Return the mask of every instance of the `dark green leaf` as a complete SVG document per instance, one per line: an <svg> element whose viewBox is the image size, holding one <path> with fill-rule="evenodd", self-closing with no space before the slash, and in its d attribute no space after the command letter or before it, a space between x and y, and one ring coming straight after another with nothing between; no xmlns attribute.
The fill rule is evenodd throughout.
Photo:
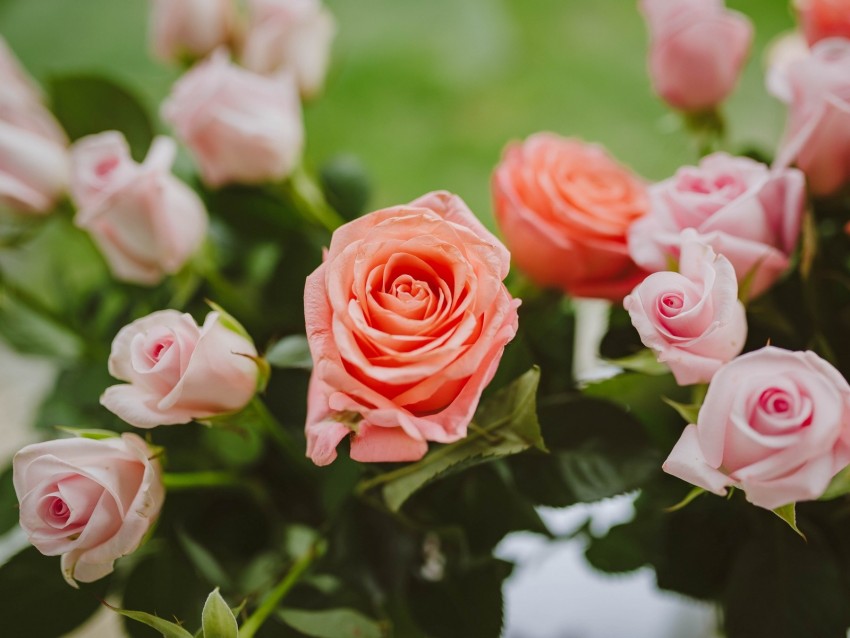
<svg viewBox="0 0 850 638"><path fill-rule="evenodd" d="M371 190L367 171L359 158L349 154L341 154L333 157L321 168L320 175L321 185L328 203L346 219L353 219L363 213L369 200Z"/></svg>
<svg viewBox="0 0 850 638"><path fill-rule="evenodd" d="M313 611L284 608L277 612L278 617L285 623L302 634L314 638L384 638L388 633L385 626L352 609L347 608Z"/></svg>
<svg viewBox="0 0 850 638"><path fill-rule="evenodd" d="M602 571L613 573L633 572L651 561L651 535L637 525L631 524L613 526L604 537L592 540L585 553L587 559L593 567Z"/></svg>
<svg viewBox="0 0 850 638"><path fill-rule="evenodd" d="M204 606L202 614L202 626L204 638L238 638L238 625L235 616L216 588L208 597Z"/></svg>
<svg viewBox="0 0 850 638"><path fill-rule="evenodd" d="M12 480L13 474L12 467L8 466L0 475L0 535L3 535L17 524L19 517L18 502Z"/></svg>
<svg viewBox="0 0 850 638"><path fill-rule="evenodd" d="M665 397L661 397L664 402L671 407L689 424L696 424L698 421L698 414L702 404L685 404L674 401Z"/></svg>
<svg viewBox="0 0 850 638"><path fill-rule="evenodd" d="M178 530L177 536L186 554L197 570L209 584L216 585L227 588L230 586L230 579L215 557L204 547L184 531Z"/></svg>
<svg viewBox="0 0 850 638"><path fill-rule="evenodd" d="M63 579L60 570L59 557L45 557L32 547L17 554L0 568L0 598L3 602L3 635L30 638L55 638L71 631L87 620L100 606L99 599L105 595L108 578L90 585L82 584L79 590L70 587Z"/></svg>
<svg viewBox="0 0 850 638"><path fill-rule="evenodd" d="M179 625L145 612L116 609L116 612L126 617L150 627L157 631L165 638L193 638L193 635Z"/></svg>
<svg viewBox="0 0 850 638"><path fill-rule="evenodd" d="M313 364L306 336L302 335L291 335L278 341L268 349L264 357L273 367L282 368L298 368L306 370L312 370Z"/></svg>
<svg viewBox="0 0 850 638"><path fill-rule="evenodd" d="M657 360L657 356L651 349L644 349L634 354L620 358L607 360L608 362L621 368L628 371L641 373L652 376L667 375L670 371L667 365Z"/></svg>
<svg viewBox="0 0 850 638"><path fill-rule="evenodd" d="M56 77L49 82L49 90L54 113L72 140L105 131L114 130L122 132L126 137L135 159L141 160L146 154L154 135L154 130L148 114L137 98L124 88L105 78L97 76L80 75Z"/></svg>

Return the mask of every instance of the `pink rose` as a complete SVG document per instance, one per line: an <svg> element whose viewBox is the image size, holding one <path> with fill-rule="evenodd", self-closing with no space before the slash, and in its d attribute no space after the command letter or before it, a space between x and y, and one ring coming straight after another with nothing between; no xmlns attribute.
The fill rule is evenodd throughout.
<svg viewBox="0 0 850 638"><path fill-rule="evenodd" d="M113 342L108 364L111 376L129 383L109 387L101 397L101 404L131 425L143 428L182 423L240 410L254 397L258 381L257 352L250 340L225 325L219 312L210 312L201 328L191 316L174 310L162 310L138 319L120 330Z"/></svg>
<svg viewBox="0 0 850 638"><path fill-rule="evenodd" d="M837 191L850 180L850 39L833 38L821 41L814 45L809 56L791 63L785 68L783 81L771 85L776 96L789 103L789 117L783 142L774 165L781 167L787 166L796 160L796 164L806 175L810 190L817 195L828 195Z"/></svg>
<svg viewBox="0 0 850 638"><path fill-rule="evenodd" d="M40 90L27 75L16 59L4 40L0 37L0 203L20 212L37 213L48 212L65 192L68 180L67 138L59 125L42 103Z"/></svg>
<svg viewBox="0 0 850 638"><path fill-rule="evenodd" d="M124 281L148 285L155 285L165 276L177 272L199 248L205 238L207 226L207 214L203 204L194 191L170 173L170 169L175 157L176 145L170 138L157 137L142 165L132 161L126 141L120 133L114 131L87 137L75 143L72 149L72 195L78 208L75 221L78 226L88 231L104 256L116 278Z"/></svg>
<svg viewBox="0 0 850 638"><path fill-rule="evenodd" d="M96 440L85 438L53 440L27 446L18 452L13 459L13 483L20 506L20 524L34 546L43 554L50 556L61 555L61 570L67 582L76 588L76 581L91 582L112 573L115 560L136 550L157 518L164 499L160 465L155 454L138 435L126 433L119 437Z"/></svg>
<svg viewBox="0 0 850 638"><path fill-rule="evenodd" d="M318 93L321 89L329 62L331 45L336 29L332 14L317 0L250 0L249 5L251 17L242 53L242 63L248 68L263 74L273 74L283 70L293 73L302 96L310 97Z"/></svg>
<svg viewBox="0 0 850 638"><path fill-rule="evenodd" d="M657 272L647 277L623 302L644 344L655 352L659 360L669 366L679 385L707 383L721 366L738 355L743 348L747 332L747 325L744 307L737 297L738 289L734 268L726 258L699 242L695 231L687 229L683 234L679 272Z"/></svg>
<svg viewBox="0 0 850 638"><path fill-rule="evenodd" d="M163 105L162 114L193 153L198 161L203 179L208 185L216 187L230 182L251 183L279 180L288 176L300 160L304 137L300 103L297 90L291 76L284 75L268 78L233 65L223 51L217 51L211 58L199 64L183 76L175 85L170 96Z"/></svg>
<svg viewBox="0 0 850 638"><path fill-rule="evenodd" d="M711 109L721 103L734 89L751 46L753 31L750 21L742 14L726 9L722 0L641 0L640 6L648 25L650 37L649 70L654 89L669 105L685 111L699 111Z"/></svg>
<svg viewBox="0 0 850 638"><path fill-rule="evenodd" d="M306 328L314 365L308 394L307 455L319 466L335 460L337 444L351 433L351 458L360 461L415 461L427 452L427 441L450 442L464 438L482 391L493 377L504 348L516 333L518 300L513 300L502 283L509 270L509 254L503 245L484 228L458 196L435 191L407 205L378 210L336 229L324 263L308 277L305 292Z"/></svg>
<svg viewBox="0 0 850 638"><path fill-rule="evenodd" d="M183 57L202 58L220 46L228 44L234 39L237 28L237 16L233 0L153 0L150 25L150 38L152 50L158 58L169 61L176 61Z"/></svg>
<svg viewBox="0 0 850 638"><path fill-rule="evenodd" d="M497 222L511 251L516 265L538 285L557 287L575 296L620 300L647 274L635 265L628 253L626 235L631 224L647 212L648 202L645 183L633 173L613 160L601 146L561 137L551 133L538 133L521 142L509 145L493 174L492 187Z"/></svg>
<svg viewBox="0 0 850 638"><path fill-rule="evenodd" d="M821 40L832 37L850 38L850 0L794 0L794 5L798 13L802 28L808 42L812 45Z"/></svg>
<svg viewBox="0 0 850 638"><path fill-rule="evenodd" d="M798 239L805 202L805 185L803 175L794 169L770 170L764 165L749 158L731 156L725 153L716 153L702 159L699 165L680 168L673 177L650 187L650 213L632 226L629 232L629 249L635 262L651 271L666 270L670 258L678 259L682 229L693 228L698 232L698 239L729 259L735 269L739 283L750 277L749 297L755 296L767 289L787 268Z"/></svg>
<svg viewBox="0 0 850 638"><path fill-rule="evenodd" d="M792 352L773 347L768 347L738 357L720 369L713 378L696 424L688 425L663 466L665 471L697 486L723 496L730 485L745 490L748 501L771 510L798 501L816 499L823 494L832 477L850 463L850 387L838 371L812 352Z"/></svg>

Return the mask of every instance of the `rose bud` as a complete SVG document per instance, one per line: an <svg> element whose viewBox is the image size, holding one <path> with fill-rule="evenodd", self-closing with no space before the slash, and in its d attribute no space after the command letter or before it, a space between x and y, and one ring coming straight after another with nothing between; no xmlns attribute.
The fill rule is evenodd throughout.
<svg viewBox="0 0 850 638"><path fill-rule="evenodd" d="M149 30L151 48L155 55L162 60L173 61L188 58L203 58L220 46L230 44L235 38L238 24L235 6L233 0L153 0Z"/></svg>
<svg viewBox="0 0 850 638"><path fill-rule="evenodd" d="M110 375L128 383L109 387L101 397L101 404L131 425L143 428L184 423L240 410L254 397L258 382L257 353L252 341L226 326L219 311L209 313L201 328L190 315L173 310L162 310L139 319L121 329L113 341L108 363Z"/></svg>
<svg viewBox="0 0 850 638"><path fill-rule="evenodd" d="M76 581L92 582L112 572L115 560L136 550L158 516L164 497L160 465L154 453L138 435L126 433L119 437L96 440L85 438L60 439L26 446L13 458L13 484L20 506L20 524L32 544L43 554L50 556L61 555L61 570L68 583L76 587Z"/></svg>
<svg viewBox="0 0 850 638"><path fill-rule="evenodd" d="M778 98L789 103L789 116L784 138L774 166L783 167L794 162L805 173L810 190L816 195L831 195L850 181L850 39L834 38L817 42L807 57L788 64L784 71L783 82L773 82L770 87Z"/></svg>
<svg viewBox="0 0 850 638"><path fill-rule="evenodd" d="M723 496L730 485L742 489L749 501L761 507L772 509L799 501L816 499L822 495L833 476L850 463L850 387L835 368L812 352L793 352L773 347L767 347L738 357L722 367L713 378L695 424L688 425L663 466L666 472L704 489Z"/></svg>
<svg viewBox="0 0 850 638"><path fill-rule="evenodd" d="M303 97L312 97L321 90L329 62L332 41L336 31L335 22L331 13L317 0L249 0L250 19L241 58L243 65L258 73L268 75L287 70L292 73Z"/></svg>
<svg viewBox="0 0 850 638"><path fill-rule="evenodd" d="M649 71L654 90L672 107L685 111L695 112L712 109L718 105L733 91L749 52L753 36L753 29L749 20L742 14L726 9L722 0L641 0L640 6L646 20L650 36Z"/></svg>
<svg viewBox="0 0 850 638"><path fill-rule="evenodd" d="M314 365L308 393L307 454L318 466L334 461L337 444L351 434L350 455L355 461L417 461L427 452L427 441L447 443L464 438L482 392L493 377L505 346L516 335L518 300L513 300L502 282L509 270L508 250L477 220L459 196L435 191L407 204L372 212L335 230L325 261L307 279L305 291L306 330Z"/></svg>
<svg viewBox="0 0 850 638"><path fill-rule="evenodd" d="M20 65L4 40L0 36L0 203L18 212L35 213L48 212L65 192L68 182L67 138L59 125L42 103L40 91Z"/></svg>
<svg viewBox="0 0 850 638"><path fill-rule="evenodd" d="M190 148L199 164L202 177L208 185L215 187L228 183L257 183L280 180L288 176L300 161L304 137L300 103L297 90L291 76L286 74L269 78L232 65L223 51L217 51L211 58L199 64L183 76L174 86L171 95L162 106L162 117L171 124L184 143Z"/></svg>
<svg viewBox="0 0 850 638"><path fill-rule="evenodd" d="M802 29L808 42L812 45L821 40L832 37L838 37L850 39L850 0L794 0L794 6L798 14Z"/></svg>
<svg viewBox="0 0 850 638"><path fill-rule="evenodd" d="M83 138L72 146L72 196L78 208L75 223L90 234L104 256L115 277L123 281L153 286L167 275L176 273L197 250L205 238L208 220L204 206L197 194L170 172L177 147L171 138L157 137L143 164L132 161L126 141L120 133L113 131Z"/></svg>
<svg viewBox="0 0 850 638"><path fill-rule="evenodd" d="M538 285L556 287L575 296L621 300L646 274L637 267L628 254L626 235L629 226L647 212L648 200L644 181L613 160L601 146L561 137L551 133L538 133L521 142L509 145L493 175L492 184L496 220L512 253L515 264Z"/></svg>
<svg viewBox="0 0 850 638"><path fill-rule="evenodd" d="M679 259L682 229L692 228L697 231L699 241L712 247L716 253L724 255L734 266L739 283L747 282L749 297L756 296L768 288L787 268L798 239L805 205L805 186L803 174L793 169L770 171L767 166L746 157L734 157L724 153L715 153L702 159L699 165L680 168L674 176L650 187L650 213L632 226L629 232L629 248L634 261L651 271L665 270L670 261Z"/></svg>
<svg viewBox="0 0 850 638"><path fill-rule="evenodd" d="M747 325L744 307L737 297L738 287L734 269L728 259L715 253L711 248L699 242L695 230L687 229L683 234L679 272L658 272L648 276L623 302L644 344L655 352L659 361L668 364L679 385L708 383L719 367L741 353L746 338Z"/></svg>

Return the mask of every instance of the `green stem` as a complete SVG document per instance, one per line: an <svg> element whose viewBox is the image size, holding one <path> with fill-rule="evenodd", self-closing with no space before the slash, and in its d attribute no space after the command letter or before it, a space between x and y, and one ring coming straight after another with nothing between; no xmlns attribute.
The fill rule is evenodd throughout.
<svg viewBox="0 0 850 638"><path fill-rule="evenodd" d="M310 176L305 172L303 168L299 167L291 175L286 185L287 193L300 214L309 221L316 222L331 232L345 223L344 219L328 204L320 188Z"/></svg>
<svg viewBox="0 0 850 638"><path fill-rule="evenodd" d="M163 473L163 482L167 490L172 491L177 491L217 487L237 487L250 489L250 486L239 477L228 472L210 471L197 472Z"/></svg>
<svg viewBox="0 0 850 638"><path fill-rule="evenodd" d="M259 418L262 428L266 433L292 461L303 467L309 466L304 451L289 435L287 431L284 427L271 412L260 397L256 396L252 399L251 406L255 413Z"/></svg>
<svg viewBox="0 0 850 638"><path fill-rule="evenodd" d="M26 290L12 283L7 279L4 278L0 280L0 293L4 293L13 299L17 301L56 326L72 334L76 337L80 337L77 327L69 320L67 316L50 308L39 299Z"/></svg>
<svg viewBox="0 0 850 638"><path fill-rule="evenodd" d="M265 598L261 604L239 629L239 638L252 638L271 614L276 610L280 603L316 559L324 553L324 543L320 541L311 545L307 552L296 561L278 584Z"/></svg>

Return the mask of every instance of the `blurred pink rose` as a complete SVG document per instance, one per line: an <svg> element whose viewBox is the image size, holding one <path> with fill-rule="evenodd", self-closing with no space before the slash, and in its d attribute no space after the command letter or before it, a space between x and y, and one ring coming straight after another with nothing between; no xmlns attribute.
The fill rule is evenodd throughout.
<svg viewBox="0 0 850 638"><path fill-rule="evenodd" d="M651 271L666 270L670 259L679 259L682 229L693 228L698 232L699 240L730 260L735 269L739 283L749 276L749 297L755 296L767 289L787 268L798 239L805 205L805 185L803 175L795 169L770 170L765 165L745 157L734 157L724 153L716 153L702 159L699 165L680 168L674 176L650 187L650 213L632 226L629 232L629 249L635 262Z"/></svg>
<svg viewBox="0 0 850 638"><path fill-rule="evenodd" d="M325 262L308 277L305 292L306 328L315 367L308 391L307 454L317 465L326 465L336 458L336 445L351 433L351 458L360 461L415 461L427 452L427 441L450 442L464 438L482 392L495 373L504 348L516 333L518 300L513 300L502 283L509 270L509 254L503 245L484 228L458 196L435 191L407 205L379 210L336 229Z"/></svg>
<svg viewBox="0 0 850 638"><path fill-rule="evenodd" d="M182 423L242 409L253 397L257 388L258 368L252 357L258 356L252 341L225 326L218 312L210 312L201 328L191 316L174 310L162 310L139 319L121 329L113 341L108 370L112 376L129 383L109 387L101 397L101 404L131 425L143 428Z"/></svg>
<svg viewBox="0 0 850 638"><path fill-rule="evenodd" d="M169 61L176 61L183 57L202 58L220 46L230 44L234 39L238 23L234 0L153 0L149 32L152 51L158 58Z"/></svg>
<svg viewBox="0 0 850 638"><path fill-rule="evenodd" d="M850 0L794 0L794 5L798 13L802 28L808 42L812 45L821 40L832 37L850 38Z"/></svg>
<svg viewBox="0 0 850 638"><path fill-rule="evenodd" d="M515 264L538 285L557 287L575 296L620 300L647 274L634 264L628 253L626 235L631 224L647 212L648 202L645 183L641 179L611 158L603 147L549 133L537 133L522 142L508 145L492 177L492 188L497 222L511 251Z"/></svg>
<svg viewBox="0 0 850 638"><path fill-rule="evenodd" d="M830 195L850 181L850 39L832 38L821 41L814 45L809 56L788 64L784 72L784 83L774 83L771 87L778 98L789 103L789 117L784 139L774 164L780 168L795 162L806 175L810 190L817 195Z"/></svg>
<svg viewBox="0 0 850 638"><path fill-rule="evenodd" d="M242 53L242 63L248 68L263 74L272 74L282 71L287 71L293 74L302 96L311 98L321 90L329 62L332 41L336 31L335 22L332 15L319 0L249 0L250 20Z"/></svg>
<svg viewBox="0 0 850 638"><path fill-rule="evenodd" d="M116 278L124 281L147 285L157 284L165 276L177 272L199 248L205 237L207 226L207 214L203 204L194 191L170 173L170 169L175 157L176 146L170 138L160 137L155 140L143 165L132 161L126 141L120 133L112 131L80 139L72 148L72 195L78 208L75 224L89 232L103 254Z"/></svg>
<svg viewBox="0 0 850 638"><path fill-rule="evenodd" d="M112 573L115 560L136 550L157 518L164 499L160 465L154 453L138 435L126 433L120 437L97 440L82 438L54 440L27 446L18 452L13 459L13 483L20 506L20 524L34 546L44 555L61 555L61 569L66 580L76 588L76 581L91 582Z"/></svg>
<svg viewBox="0 0 850 638"><path fill-rule="evenodd" d="M647 277L623 302L644 344L656 353L659 361L666 363L673 373L679 385L707 383L721 366L739 354L743 348L747 332L747 325L744 307L737 297L738 287L734 269L726 257L716 255L711 248L699 242L695 230L687 229L683 234L679 272L657 272Z"/></svg>
<svg viewBox="0 0 850 638"><path fill-rule="evenodd" d="M850 463L850 387L835 368L812 352L792 352L773 347L768 347L738 357L720 369L713 378L696 424L688 425L663 466L664 471L721 496L729 485L745 490L748 501L765 508L772 509L801 500L813 500L822 495L833 476Z"/></svg>
<svg viewBox="0 0 850 638"><path fill-rule="evenodd" d="M214 187L229 183L255 183L279 180L288 176L300 161L304 137L300 103L297 90L291 76L285 75L269 78L238 67L231 63L223 51L217 51L211 58L199 64L183 76L174 86L171 95L162 106L162 117L173 126L178 135L194 154L205 182Z"/></svg>
<svg viewBox="0 0 850 638"><path fill-rule="evenodd" d="M48 212L65 192L68 180L67 138L59 125L42 103L39 89L24 71L3 39L0 36L0 203L20 212L37 213Z"/></svg>
<svg viewBox="0 0 850 638"><path fill-rule="evenodd" d="M749 52L753 36L753 29L749 20L742 14L726 9L722 0L640 0L640 7L646 19L650 36L649 71L655 91L671 106L686 111L699 111L711 109L719 104L733 91Z"/></svg>

